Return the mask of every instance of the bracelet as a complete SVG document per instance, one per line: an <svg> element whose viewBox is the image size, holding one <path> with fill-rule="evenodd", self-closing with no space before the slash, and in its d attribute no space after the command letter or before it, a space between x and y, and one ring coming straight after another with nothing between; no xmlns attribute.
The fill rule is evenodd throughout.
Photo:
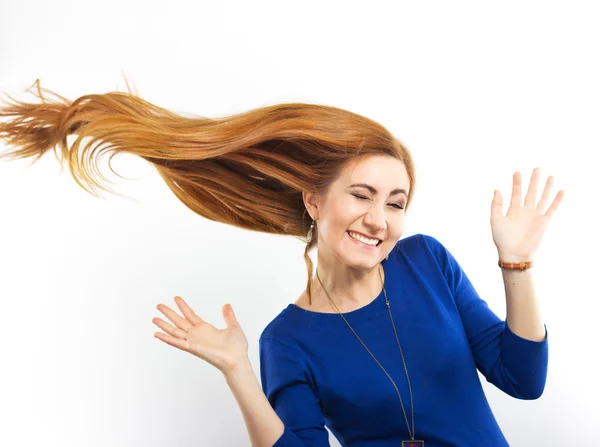
<svg viewBox="0 0 600 447"><path fill-rule="evenodd" d="M532 267L533 265L533 261L522 262L514 263L502 262L500 259L498 262L498 266L503 269L508 270L525 270Z"/></svg>

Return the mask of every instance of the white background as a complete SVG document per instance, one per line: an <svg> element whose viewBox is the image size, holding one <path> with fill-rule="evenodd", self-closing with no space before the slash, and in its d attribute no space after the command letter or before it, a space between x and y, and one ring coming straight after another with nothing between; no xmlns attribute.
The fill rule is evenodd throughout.
<svg viewBox="0 0 600 447"><path fill-rule="evenodd" d="M481 379L493 410L511 446L596 445L600 393L597 378L599 232L598 166L600 105L599 17L594 1L315 2L243 1L43 1L3 0L0 6L0 90L17 98L35 100L24 91L39 78L42 86L72 100L84 94L126 90L125 77L134 83L140 97L178 113L217 117L279 102L304 101L344 107L380 122L409 147L415 158L418 182L403 238L418 232L435 236L453 253L481 295L498 315L505 318L504 289L489 222L494 188L500 190L507 210L514 171L522 172L524 196L533 168L541 167L540 195L548 175L556 176L552 197L562 188L566 195L536 254L535 280L549 334L550 360L546 390L538 401L515 400ZM31 167L30 160L0 162L0 375L0 444L15 446L239 446L251 444L239 408L220 372L212 366L155 338L158 302L177 309L172 297L182 295L200 316L223 329L222 306L231 302L248 338L250 358L258 378L258 338L265 325L300 294L307 280L301 241L243 230L202 219L179 202L149 163L128 154L113 158L112 166L125 180L110 173L105 157L102 172L127 199L106 193L99 199L81 189L50 152Z"/></svg>

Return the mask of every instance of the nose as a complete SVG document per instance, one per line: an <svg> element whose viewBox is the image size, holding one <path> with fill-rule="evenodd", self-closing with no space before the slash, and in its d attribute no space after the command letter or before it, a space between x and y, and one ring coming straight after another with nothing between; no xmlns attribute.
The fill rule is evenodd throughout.
<svg viewBox="0 0 600 447"><path fill-rule="evenodd" d="M379 207L373 206L370 212L366 215L365 219L365 223L371 230L373 234L378 234L386 228L385 212Z"/></svg>

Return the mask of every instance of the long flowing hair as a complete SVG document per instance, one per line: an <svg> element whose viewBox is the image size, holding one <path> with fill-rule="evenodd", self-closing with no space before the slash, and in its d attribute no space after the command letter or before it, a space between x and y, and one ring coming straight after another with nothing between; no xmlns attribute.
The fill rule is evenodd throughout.
<svg viewBox="0 0 600 447"><path fill-rule="evenodd" d="M96 195L94 187L115 193L101 182L105 179L98 168L98 158L104 152L110 152L109 167L113 156L120 152L138 155L152 164L175 195L192 211L208 219L253 231L294 236L306 244L304 257L308 273L306 292L310 303L314 267L308 252L317 245L318 233L316 224L310 240L306 237L312 220L304 205L302 191L308 191L324 195L346 165L372 155L384 155L396 158L405 165L411 185L404 212L410 205L415 186L415 175L413 161L408 149L379 123L350 111L330 106L302 103L284 103L266 106L222 118L186 117L155 105L129 91L85 95L71 101L41 87L37 79L35 92L42 102L28 103L11 99L0 106L0 138L17 149L0 154L0 158L34 158L32 164L52 148L63 168L66 160L74 180L87 192ZM69 149L67 136L77 136ZM60 159L56 151L57 145L61 149Z"/></svg>

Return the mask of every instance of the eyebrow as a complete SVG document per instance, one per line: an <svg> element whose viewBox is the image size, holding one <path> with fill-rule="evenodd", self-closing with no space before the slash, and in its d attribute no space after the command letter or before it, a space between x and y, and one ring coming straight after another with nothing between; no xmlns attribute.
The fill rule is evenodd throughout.
<svg viewBox="0 0 600 447"><path fill-rule="evenodd" d="M352 187L362 187L368 189L371 193L376 194L377 194L377 190L372 186L367 184L361 183L357 183L359 184L353 184L349 186ZM395 189L390 192L390 196L400 193L403 193L407 197L407 193L405 189L397 188L399 189Z"/></svg>

